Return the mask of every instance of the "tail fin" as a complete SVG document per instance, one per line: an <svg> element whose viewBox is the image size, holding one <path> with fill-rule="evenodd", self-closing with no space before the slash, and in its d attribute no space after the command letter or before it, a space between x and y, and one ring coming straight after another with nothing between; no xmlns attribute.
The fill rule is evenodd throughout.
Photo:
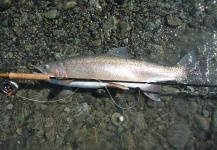
<svg viewBox="0 0 217 150"><path fill-rule="evenodd" d="M192 51L187 54L177 63L179 67L184 67L186 72L187 78L183 81L189 84L205 84L205 79L204 81L203 76L200 68L200 64L196 54L196 51Z"/></svg>

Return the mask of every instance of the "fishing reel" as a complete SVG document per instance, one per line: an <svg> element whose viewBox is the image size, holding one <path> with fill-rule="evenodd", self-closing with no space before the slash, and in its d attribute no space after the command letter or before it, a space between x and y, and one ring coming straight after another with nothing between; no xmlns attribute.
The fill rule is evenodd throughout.
<svg viewBox="0 0 217 150"><path fill-rule="evenodd" d="M18 88L18 86L15 82L3 79L1 79L0 82L0 90L9 97L13 95L17 92Z"/></svg>

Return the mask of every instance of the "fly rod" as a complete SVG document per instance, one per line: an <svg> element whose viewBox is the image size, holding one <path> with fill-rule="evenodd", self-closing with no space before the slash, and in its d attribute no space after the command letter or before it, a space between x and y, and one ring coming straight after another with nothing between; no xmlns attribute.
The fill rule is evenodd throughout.
<svg viewBox="0 0 217 150"><path fill-rule="evenodd" d="M53 77L47 74L37 74L19 73L0 73L0 77L4 78L15 79L32 80L41 80L48 81L52 79L63 80L68 80L83 81L94 82L98 81L105 82L116 82L133 83L149 84L166 85L164 86L168 85L185 86L202 87L217 87L217 85L198 84L192 84L178 83L160 82L148 82L130 81L126 81L114 80L110 80L92 79L75 78L67 77Z"/></svg>

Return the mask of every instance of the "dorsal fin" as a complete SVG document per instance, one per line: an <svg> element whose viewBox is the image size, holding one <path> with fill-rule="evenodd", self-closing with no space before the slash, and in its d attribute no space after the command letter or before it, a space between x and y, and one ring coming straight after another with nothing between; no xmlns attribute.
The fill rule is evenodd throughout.
<svg viewBox="0 0 217 150"><path fill-rule="evenodd" d="M107 54L116 56L124 58L130 58L130 54L129 56L127 45L126 47L122 47L116 48L108 52Z"/></svg>

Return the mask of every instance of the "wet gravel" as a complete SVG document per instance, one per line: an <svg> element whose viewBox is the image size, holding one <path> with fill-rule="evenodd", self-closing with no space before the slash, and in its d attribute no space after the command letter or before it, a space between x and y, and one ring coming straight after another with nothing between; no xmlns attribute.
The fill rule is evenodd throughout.
<svg viewBox="0 0 217 150"><path fill-rule="evenodd" d="M169 66L174 65L189 51L196 50L203 67L214 70L217 58L216 51L217 4L215 0L204 1L200 0L194 1L179 0L169 1L148 1L135 0L131 1L119 0L107 0L103 1L93 0L87 1L67 0L0 0L0 72L31 72L32 66L77 55L105 53L111 49L123 46L128 46L130 54L135 58ZM45 103L30 101L17 96L7 98L2 92L0 95L0 149L4 150L25 149L64 149L68 150L77 149L145 149L149 150L156 149L217 149L217 110L216 93L207 93L215 89L202 89L196 88L190 89L183 87L170 87L164 86L160 102L154 102L136 92L127 92L117 91L114 101L122 107L136 106L130 109L122 109L116 106L104 91L80 90L66 100L54 103ZM51 85L45 82L21 81L14 81L19 84L20 88L17 94L39 101L48 101L48 94L52 88L58 89L58 86ZM209 77L204 75L209 83L216 84L216 75L211 73ZM186 91L193 93L178 93L179 90Z"/></svg>

